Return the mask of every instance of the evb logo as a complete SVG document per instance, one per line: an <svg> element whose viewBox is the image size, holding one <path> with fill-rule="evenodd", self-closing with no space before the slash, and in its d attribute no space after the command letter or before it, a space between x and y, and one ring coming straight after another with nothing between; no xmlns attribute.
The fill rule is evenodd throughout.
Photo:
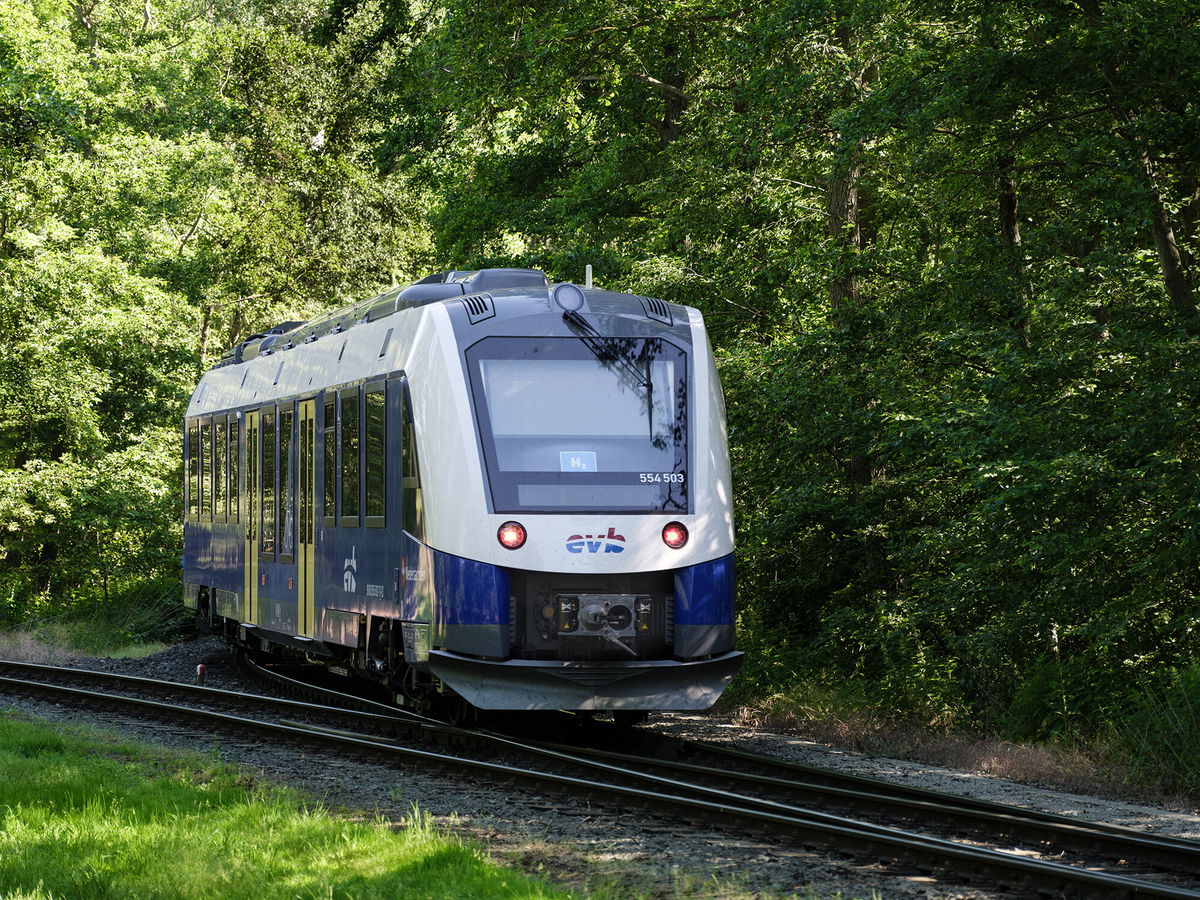
<svg viewBox="0 0 1200 900"><path fill-rule="evenodd" d="M577 554L586 552L591 553L621 553L625 548L625 537L616 533L614 528L610 526L606 534L588 535L575 534L568 538L565 546L568 552Z"/></svg>

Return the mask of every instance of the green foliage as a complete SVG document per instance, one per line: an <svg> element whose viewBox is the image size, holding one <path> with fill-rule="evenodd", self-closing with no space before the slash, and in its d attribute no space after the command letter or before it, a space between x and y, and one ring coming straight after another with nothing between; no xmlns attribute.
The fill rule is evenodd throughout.
<svg viewBox="0 0 1200 900"><path fill-rule="evenodd" d="M1173 671L1156 685L1134 694L1124 715L1118 718L1114 730L1120 765L1131 781L1181 788L1194 795L1200 791L1200 666L1192 665L1187 668Z"/></svg>
<svg viewBox="0 0 1200 900"><path fill-rule="evenodd" d="M195 629L194 613L180 603L181 583L177 572L168 570L162 573L146 572L125 572L119 577L110 576L95 590L58 602L43 601L34 607L12 604L0 605L0 628L10 629L7 634L0 632L0 642L18 646L28 644L43 648L47 654L62 653L104 657L140 657L160 650L168 644L191 635Z"/></svg>
<svg viewBox="0 0 1200 900"><path fill-rule="evenodd" d="M238 2L196 5L187 0L143 4L0 0L0 325L7 336L0 353L0 610L9 621L148 590L178 568L180 486L178 424L196 377L212 356L249 332L306 315L409 273L428 243L406 206L407 190L401 176L378 177L365 136L375 126L364 107L388 57L356 59L358 18L346 21L346 35L321 47L294 30L288 14L276 20Z"/></svg>
<svg viewBox="0 0 1200 900"><path fill-rule="evenodd" d="M92 594L124 558L159 558L174 544L178 500L171 437L191 379L216 351L243 334L436 266L534 265L576 281L592 262L600 284L696 305L706 316L726 388L736 483L742 639L759 660L743 683L762 696L793 681L853 682L864 703L932 721L991 725L1027 736L1081 736L1118 719L1129 696L1195 664L1199 602L1196 261L1200 246L1200 25L1185 2L974 4L951 0L796 0L743 7L704 0L525 4L341 0L337 3L163 0L151 6L0 0L0 318L13 343L0 350L0 596L27 603Z"/></svg>

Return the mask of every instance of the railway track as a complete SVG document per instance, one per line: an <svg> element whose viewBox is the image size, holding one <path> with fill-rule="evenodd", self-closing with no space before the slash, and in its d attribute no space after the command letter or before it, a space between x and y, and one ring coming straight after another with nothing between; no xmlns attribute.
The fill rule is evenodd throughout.
<svg viewBox="0 0 1200 900"><path fill-rule="evenodd" d="M1161 864L1200 876L1200 842L1171 836L1155 835L1132 828L967 797L809 765L794 763L717 745L647 733L638 736L639 752L629 753L606 749L620 740L604 734L585 749L573 744L544 744L551 747L628 767L640 766L659 773L689 778L700 784L819 809L859 813L873 820L942 825L995 838L1004 837L1040 852L1053 853L1070 850Z"/></svg>
<svg viewBox="0 0 1200 900"><path fill-rule="evenodd" d="M658 740L638 754L610 750L592 729L590 746L530 742L505 735L459 728L261 671L291 691L320 691L321 702L242 694L173 682L0 661L0 691L38 694L89 706L114 705L142 716L188 720L243 735L249 732L271 739L320 745L348 755L364 755L561 794L759 833L873 860L894 862L944 878L948 876L986 886L1092 896L1200 898L1200 843L892 784L789 763L690 741ZM926 832L930 822L951 830L954 838ZM985 843L1020 844L1011 853L979 845ZM490 757L482 760L449 752L449 747ZM1080 860L1072 866L1046 855Z"/></svg>

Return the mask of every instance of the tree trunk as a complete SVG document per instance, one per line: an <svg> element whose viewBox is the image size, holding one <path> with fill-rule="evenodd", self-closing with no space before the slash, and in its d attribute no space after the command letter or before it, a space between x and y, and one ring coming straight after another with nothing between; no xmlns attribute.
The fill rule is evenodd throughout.
<svg viewBox="0 0 1200 900"><path fill-rule="evenodd" d="M863 215L864 194L861 186L863 145L859 135L834 134L833 163L827 189L827 207L828 229L836 260L829 286L830 314L835 325L845 327L853 320L849 313L862 301L862 288L860 264L864 243ZM872 484L876 460L864 447L858 447L849 460L848 475L853 491ZM868 63L856 73L847 85L850 98L857 101L878 79L878 68ZM856 37L843 25L835 30L836 39L848 58L853 58L858 49ZM875 402L868 395L856 399L863 409L869 409ZM865 560L868 570L874 566L874 551L868 546Z"/></svg>
<svg viewBox="0 0 1200 900"><path fill-rule="evenodd" d="M1019 219L1019 203L1017 186L1013 172L1014 158L1012 154L1005 153L997 161L999 188L999 212L1001 228L1012 286L1010 293L1009 307L1004 316L1006 322L1013 330L1021 347L1029 348L1028 317L1030 298L1027 275L1024 262Z"/></svg>
<svg viewBox="0 0 1200 900"><path fill-rule="evenodd" d="M98 46L98 35L95 28L94 14L97 0L78 0L75 7L75 17L77 22L83 29L88 36L89 51L94 55Z"/></svg>
<svg viewBox="0 0 1200 900"><path fill-rule="evenodd" d="M1169 301L1176 318L1193 330L1200 324L1197 320L1197 306L1183 258L1176 240L1174 228L1158 186L1157 173L1152 159L1144 151L1141 156L1142 164L1147 177L1147 190L1152 210L1152 229L1160 266Z"/></svg>
<svg viewBox="0 0 1200 900"><path fill-rule="evenodd" d="M860 151L854 147L849 153L849 159L832 172L828 188L828 227L833 246L838 248L837 263L829 285L830 308L835 323L842 324L846 305L856 305L860 298L860 283L857 258L863 246L860 212L859 180L861 175Z"/></svg>
<svg viewBox="0 0 1200 900"><path fill-rule="evenodd" d="M1105 100L1116 123L1117 134L1130 146L1139 162L1151 217L1151 227L1164 284L1170 306L1177 320L1191 332L1200 330L1196 301L1191 288L1189 273L1176 239L1174 226L1164 201L1156 164L1149 151L1137 138L1135 112L1117 86L1117 68L1109 64L1103 64L1100 69L1109 90Z"/></svg>
<svg viewBox="0 0 1200 900"><path fill-rule="evenodd" d="M242 337L243 321L243 313L240 304L235 306L230 319L229 330L226 346L233 347L239 343Z"/></svg>
<svg viewBox="0 0 1200 900"><path fill-rule="evenodd" d="M202 367L207 359L207 345L209 338L213 308L211 303L207 303L203 306L202 315L202 319L197 348Z"/></svg>

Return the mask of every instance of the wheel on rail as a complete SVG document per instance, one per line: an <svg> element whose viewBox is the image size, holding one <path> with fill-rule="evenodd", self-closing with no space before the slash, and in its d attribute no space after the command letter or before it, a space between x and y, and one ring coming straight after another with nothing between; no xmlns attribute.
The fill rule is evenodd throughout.
<svg viewBox="0 0 1200 900"><path fill-rule="evenodd" d="M479 710L469 704L459 696L448 693L438 697L433 703L431 709L431 715L455 727L472 728L478 724L479 716Z"/></svg>

